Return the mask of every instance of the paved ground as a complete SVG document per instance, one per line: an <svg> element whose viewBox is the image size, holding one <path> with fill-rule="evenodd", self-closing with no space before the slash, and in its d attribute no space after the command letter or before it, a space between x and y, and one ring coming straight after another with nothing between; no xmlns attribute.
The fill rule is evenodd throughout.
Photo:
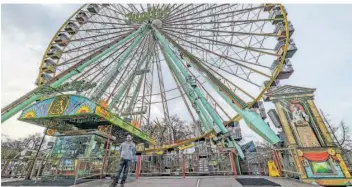
<svg viewBox="0 0 352 187"><path fill-rule="evenodd" d="M34 180L25 180L22 178L2 178L1 181L1 186L61 186L59 187L66 186L72 186L74 183L74 179L68 179L64 178L55 180L55 181L51 179L47 180L40 180L36 181ZM86 182L90 182L94 180L91 179L82 179L84 180L79 180L78 179L77 184Z"/></svg>
<svg viewBox="0 0 352 187"><path fill-rule="evenodd" d="M255 187L253 186L243 186L237 181L236 181L234 177L188 177L185 179L178 177L142 177L138 179L125 184L125 187ZM245 176L241 176L238 178L264 178L268 180L278 184L284 187L318 187L315 185L311 185L295 180L286 179L282 178L259 177ZM84 183L73 186L76 187L108 187L112 180L103 179L105 180L98 180L91 182Z"/></svg>

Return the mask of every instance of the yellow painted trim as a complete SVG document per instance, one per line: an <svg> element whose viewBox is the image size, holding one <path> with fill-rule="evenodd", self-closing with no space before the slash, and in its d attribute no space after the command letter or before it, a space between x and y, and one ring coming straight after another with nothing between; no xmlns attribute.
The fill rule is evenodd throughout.
<svg viewBox="0 0 352 187"><path fill-rule="evenodd" d="M348 170L342 157L341 154L336 154L337 159L338 157L340 168L341 166L342 171L344 174L346 178L351 178L351 176Z"/></svg>
<svg viewBox="0 0 352 187"><path fill-rule="evenodd" d="M315 95L311 94L304 94L300 95L296 95L288 96L284 96L270 97L271 100L279 99L277 100L282 99L288 99L297 98L308 97L312 97Z"/></svg>
<svg viewBox="0 0 352 187"><path fill-rule="evenodd" d="M56 37L63 28L67 25L68 21L80 11L86 4L83 5L76 11L63 23L55 34L52 38L48 45L48 47L47 47L45 52L42 58L42 60L39 68L38 81L38 86L40 86L41 78L41 74L43 73L42 69L44 64L44 60L45 60L47 55L46 55L48 52L50 48Z"/></svg>
<svg viewBox="0 0 352 187"><path fill-rule="evenodd" d="M294 160L296 167L300 174L300 179L306 179L307 177L304 167L303 167L301 162L298 156L298 151L300 150L294 149L296 150L292 150L291 153L293 154Z"/></svg>
<svg viewBox="0 0 352 187"><path fill-rule="evenodd" d="M284 47L284 51L281 60L279 64L275 70L272 77L271 78L269 84L265 87L254 101L248 105L247 105L249 109L251 107L262 98L264 94L269 88L271 84L275 81L277 76L278 76L283 65L286 57L288 48L290 35L289 34L288 20L282 4L279 4L281 11L283 15L285 28L286 30L286 39L287 37ZM237 114L237 115L232 118L229 122L235 121L239 121L243 118ZM226 123L225 125L227 125Z"/></svg>
<svg viewBox="0 0 352 187"><path fill-rule="evenodd" d="M318 111L315 105L313 100L307 100L307 102L310 108L317 123L324 139L327 146L333 146L333 141L331 135L322 119L319 112Z"/></svg>
<svg viewBox="0 0 352 187"><path fill-rule="evenodd" d="M288 122L283 109L282 108L281 104L278 102L276 102L275 105L278 112L279 117L283 127L283 129L287 138L289 145L296 145L297 143L294 138L293 133Z"/></svg>
<svg viewBox="0 0 352 187"><path fill-rule="evenodd" d="M351 184L352 180L350 179L303 179L302 182L309 183L310 185L313 181L318 184L322 186L340 186L346 184L344 183L350 182Z"/></svg>

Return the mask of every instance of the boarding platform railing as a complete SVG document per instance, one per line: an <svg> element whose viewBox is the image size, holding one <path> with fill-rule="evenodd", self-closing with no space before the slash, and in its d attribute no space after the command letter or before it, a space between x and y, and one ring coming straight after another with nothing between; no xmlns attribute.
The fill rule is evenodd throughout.
<svg viewBox="0 0 352 187"><path fill-rule="evenodd" d="M130 175L138 177L149 176L182 176L180 177L203 175L229 175L234 174L233 164L231 164L231 157L230 152L205 154L198 154L194 153L190 154L183 154L175 152L177 153L161 155L136 155L136 162L131 163L129 174ZM31 172L31 178L35 178L36 180L43 179L55 180L59 177L71 177L75 179L75 181L85 178L92 178L90 177L101 178L107 176L115 176L119 165L120 160L120 156L108 156L104 159L100 158L36 158L33 169ZM30 164L35 160L25 159L11 159L3 162L2 167L2 177L24 177L28 172Z"/></svg>

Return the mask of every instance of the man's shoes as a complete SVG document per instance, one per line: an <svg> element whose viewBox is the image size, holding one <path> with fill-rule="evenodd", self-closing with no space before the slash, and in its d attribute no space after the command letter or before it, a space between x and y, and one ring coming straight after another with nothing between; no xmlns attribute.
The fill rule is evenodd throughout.
<svg viewBox="0 0 352 187"><path fill-rule="evenodd" d="M111 183L109 187L117 187L117 183Z"/></svg>
<svg viewBox="0 0 352 187"><path fill-rule="evenodd" d="M123 182L121 185L120 183L120 187L124 187L124 186Z"/></svg>

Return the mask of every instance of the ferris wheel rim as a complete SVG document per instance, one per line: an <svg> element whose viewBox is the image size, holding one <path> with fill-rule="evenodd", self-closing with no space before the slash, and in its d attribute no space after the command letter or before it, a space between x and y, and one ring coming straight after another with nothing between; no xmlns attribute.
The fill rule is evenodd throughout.
<svg viewBox="0 0 352 187"><path fill-rule="evenodd" d="M282 3L278 4L283 15L284 25L286 30L285 35L286 39L283 52L283 56L282 56L280 61L278 65L274 71L273 75L266 87L261 91L257 98L247 105L248 108L250 108L257 102L261 99L265 93L270 87L271 84L275 81L278 76L281 69L285 61L287 55L289 40L290 36L289 32L287 15L284 10ZM229 122L237 121L241 120L241 116L238 114L232 118ZM229 123L225 123L226 126Z"/></svg>
<svg viewBox="0 0 352 187"><path fill-rule="evenodd" d="M53 36L48 45L44 53L41 61L37 78L39 83L38 87L42 85L41 83L40 85L41 75L43 72L42 67L43 69L45 59L46 59L48 53L50 48L54 42L55 39L58 35L63 29L66 26L70 19L74 17L81 9L87 5L88 4L84 4L76 10L73 14L68 17L65 21L59 28Z"/></svg>

